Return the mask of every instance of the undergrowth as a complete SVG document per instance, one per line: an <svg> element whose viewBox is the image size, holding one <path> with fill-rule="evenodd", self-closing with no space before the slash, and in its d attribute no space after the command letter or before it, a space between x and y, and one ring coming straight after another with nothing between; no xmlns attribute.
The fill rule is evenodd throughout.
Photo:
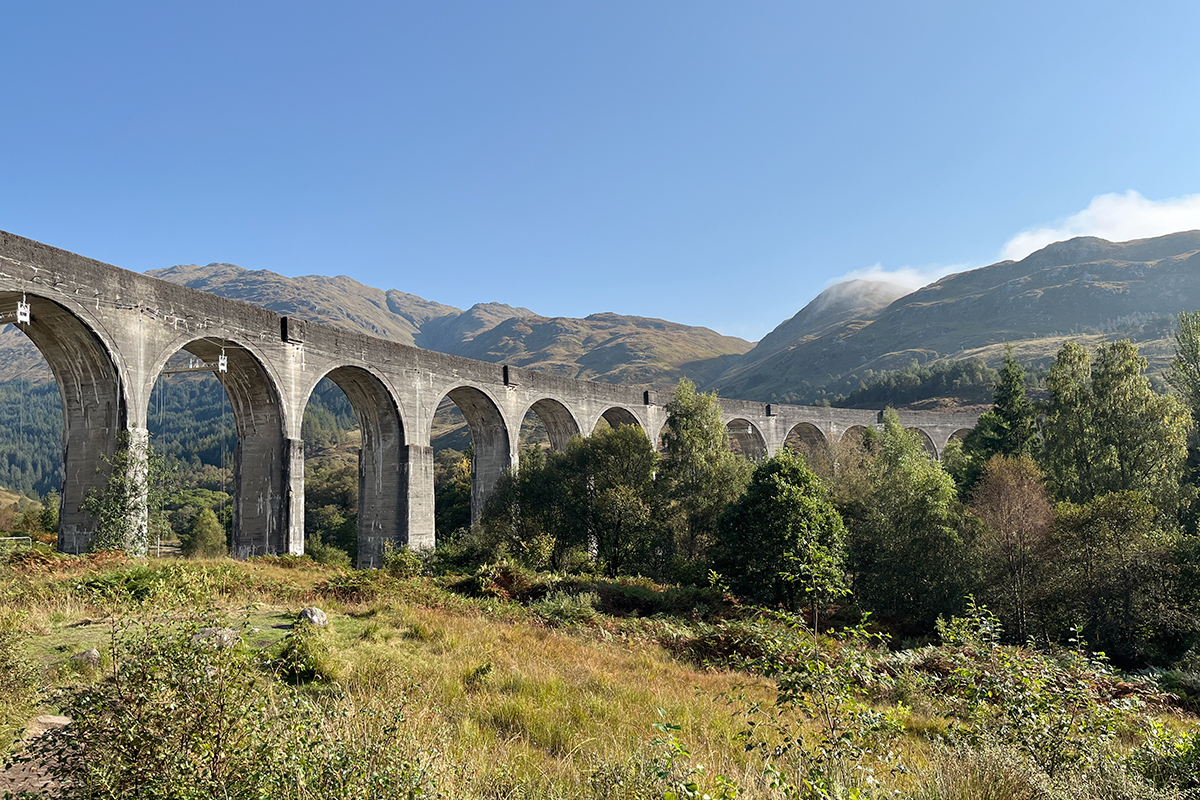
<svg viewBox="0 0 1200 800"><path fill-rule="evenodd" d="M502 562L456 578L422 578L419 558L390 552L385 570L363 572L320 565L305 557L185 562L44 554L10 557L0 568L0 751L47 761L76 797L240 797L883 798L1200 798L1200 740L1186 706L1157 677L1123 675L1081 645L1075 649L1000 646L995 618L977 605L967 617L941 623L941 644L891 652L866 623L818 633L797 616L736 605L717 588L662 587L640 578L617 580L530 572ZM45 711L66 713L74 722L31 743L11 745L26 720ZM91 646L103 654L100 669L74 669L70 656ZM297 611L312 604L329 612L328 627L296 623Z"/></svg>

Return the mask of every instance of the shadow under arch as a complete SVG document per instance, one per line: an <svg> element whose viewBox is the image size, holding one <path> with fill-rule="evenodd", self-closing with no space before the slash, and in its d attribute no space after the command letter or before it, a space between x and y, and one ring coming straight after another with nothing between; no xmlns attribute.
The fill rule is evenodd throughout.
<svg viewBox="0 0 1200 800"><path fill-rule="evenodd" d="M552 398L543 398L531 404L524 416L531 412L535 413L545 429L552 448L557 451L564 451L572 438L581 434L581 428L574 415L567 406L560 401Z"/></svg>
<svg viewBox="0 0 1200 800"><path fill-rule="evenodd" d="M937 448L928 433L923 429L916 427L904 429L915 434L922 447L931 459L937 460L939 456Z"/></svg>
<svg viewBox="0 0 1200 800"><path fill-rule="evenodd" d="M237 558L302 551L302 541L292 541L292 532L301 529L300 521L293 518L302 514L303 499L292 495L290 476L295 469L303 470L303 447L299 440L293 442L286 437L280 393L275 380L260 358L246 346L234 340L205 336L187 341L162 357L156 379L174 370L168 367L169 360L181 350L195 357L199 364L184 370L210 371L223 387L230 403L237 437L233 462L232 554ZM226 358L226 370L221 372L219 359Z"/></svg>
<svg viewBox="0 0 1200 800"><path fill-rule="evenodd" d="M461 410L470 430L474 454L472 463L471 510L472 523L478 521L485 503L501 476L513 466L512 448L505 419L497 404L487 393L475 387L463 385L450 390L444 394Z"/></svg>
<svg viewBox="0 0 1200 800"><path fill-rule="evenodd" d="M105 486L110 472L110 462L117 449L120 435L130 425L127 389L123 380L117 355L82 317L52 300L33 294L0 291L0 312L32 341L48 364L58 388L63 411L62 472L58 550L69 553L82 553L88 550L96 530L96 519L79 508L88 490ZM31 322L17 324L15 314L18 302L24 299L30 304Z"/></svg>
<svg viewBox="0 0 1200 800"><path fill-rule="evenodd" d="M824 433L817 426L807 422L801 422L793 426L785 439L785 446L802 453L815 452L818 448L827 449L829 445Z"/></svg>
<svg viewBox="0 0 1200 800"><path fill-rule="evenodd" d="M947 444L952 441L964 441L967 436L974 430L970 428L962 428L953 432L947 439Z"/></svg>
<svg viewBox="0 0 1200 800"><path fill-rule="evenodd" d="M734 418L725 425L730 435L731 449L735 452L753 461L758 461L767 457L767 447L764 438L759 430L750 421L743 418Z"/></svg>
<svg viewBox="0 0 1200 800"><path fill-rule="evenodd" d="M359 424L361 436L358 464L358 494L357 565L360 569L381 567L385 544L389 542L398 547L408 543L408 501L409 479L405 430L398 405L383 380L364 367L344 366L332 369L314 383L305 401L307 406L321 379L328 379L340 388L349 402Z"/></svg>
<svg viewBox="0 0 1200 800"><path fill-rule="evenodd" d="M847 443L845 444L856 443L861 444L865 437L868 430L867 426L855 425L846 429L841 435L839 439L839 443Z"/></svg>
<svg viewBox="0 0 1200 800"><path fill-rule="evenodd" d="M644 428L638 418L632 412L625 408L618 406L607 409L600 417L612 428L616 428L623 425L634 425L645 432Z"/></svg>

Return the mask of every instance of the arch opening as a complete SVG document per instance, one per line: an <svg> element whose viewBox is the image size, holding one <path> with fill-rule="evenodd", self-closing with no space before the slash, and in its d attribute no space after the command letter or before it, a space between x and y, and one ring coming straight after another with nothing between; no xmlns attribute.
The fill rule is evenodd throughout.
<svg viewBox="0 0 1200 800"><path fill-rule="evenodd" d="M96 530L96 519L79 508L89 490L107 484L111 460L117 449L120 435L129 425L127 401L115 358L94 331L79 316L51 300L32 294L0 291L0 312L3 316L3 335L16 350L11 362L6 364L6 379L23 372L27 397L17 396L16 422L22 433L8 448L8 481L19 471L17 484L31 483L28 491L44 494L55 488L59 491L57 545L61 552L80 553L88 550ZM30 322L16 322L17 303L24 300L30 305ZM31 472L36 474L32 481L26 480Z"/></svg>
<svg viewBox="0 0 1200 800"><path fill-rule="evenodd" d="M730 445L733 452L753 461L761 461L767 457L767 449L764 437L750 421L743 418L737 418L729 421L726 425L730 438Z"/></svg>
<svg viewBox="0 0 1200 800"><path fill-rule="evenodd" d="M848 428L843 432L838 443L852 444L861 445L865 439L868 429L866 426L856 425Z"/></svg>
<svg viewBox="0 0 1200 800"><path fill-rule="evenodd" d="M291 470L302 468L303 445L285 438L280 395L271 376L255 355L240 343L228 339L206 338L187 342L165 360L151 394L152 409L155 402L171 406L171 394L182 375L193 376L196 395L208 397L203 409L187 408L187 416L209 415L209 426L213 428L220 413L219 454L224 466L219 469L231 488L227 526L230 531L231 552L236 558L301 551L302 541L295 540L301 526L291 517L301 512L299 498L293 497L290 485ZM170 447L171 436L164 431L158 435L163 447ZM210 381L214 378L223 391L228 408ZM234 437L231 459L225 451L229 436ZM152 421L156 413L152 410L148 416ZM223 356L226 370L220 370ZM176 379L164 384L164 378Z"/></svg>
<svg viewBox="0 0 1200 800"><path fill-rule="evenodd" d="M212 371L196 369L195 357L181 350L169 359L153 384L147 411L147 424L151 443L173 473L180 491L165 509L152 509L149 521L150 545L160 554L165 546L172 550L191 529L198 516L206 509L212 511L225 533L227 552L233 525L234 461L236 456L237 432L232 406L222 385Z"/></svg>
<svg viewBox="0 0 1200 800"><path fill-rule="evenodd" d="M920 428L913 427L904 429L916 435L917 439L928 456L933 460L937 460L939 456L936 446L927 432Z"/></svg>
<svg viewBox="0 0 1200 800"><path fill-rule="evenodd" d="M824 433L815 425L805 422L800 422L791 428L782 446L802 456L807 464L818 473L822 475L829 471L830 467L826 463L832 459L831 447Z"/></svg>
<svg viewBox="0 0 1200 800"><path fill-rule="evenodd" d="M612 407L607 410L601 415L601 419L611 428L616 428L622 425L635 425L641 428L641 424L637 417L628 409L621 407Z"/></svg>
<svg viewBox="0 0 1200 800"><path fill-rule="evenodd" d="M468 386L459 386L449 391L442 400L435 415L431 437L435 453L435 529L440 539L478 520L484 505L496 483L504 473L515 466L513 450L504 417L495 402L482 390ZM465 483L469 479L469 497L465 497ZM463 450L448 446L449 443L464 445ZM455 424L456 417L462 421Z"/></svg>
<svg viewBox="0 0 1200 800"><path fill-rule="evenodd" d="M349 366L334 369L320 380L307 401L302 429L305 451L305 521L306 551L335 546L360 568L380 568L386 544L398 546L408 543L407 517L408 491L407 447L404 428L397 405L383 382L366 369Z"/></svg>
<svg viewBox="0 0 1200 800"><path fill-rule="evenodd" d="M564 451L572 437L580 434L580 427L568 408L558 400L544 398L532 404L525 415L520 428L519 450L523 451L531 447Z"/></svg>

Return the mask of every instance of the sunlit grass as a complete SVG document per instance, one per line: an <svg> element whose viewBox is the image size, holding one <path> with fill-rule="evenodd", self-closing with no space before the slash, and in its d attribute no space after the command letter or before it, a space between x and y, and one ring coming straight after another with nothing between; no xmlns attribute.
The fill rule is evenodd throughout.
<svg viewBox="0 0 1200 800"><path fill-rule="evenodd" d="M321 678L301 689L358 708L403 707L405 734L431 762L442 796L459 798L568 797L638 798L663 796L659 776L669 749L653 723L670 722L680 727L673 735L687 747L686 770L705 765L698 784L714 791L717 774L738 782L745 798L776 798L759 753L747 751L741 735L748 723L738 712L755 700L770 706L775 694L771 681L746 673L704 666L678 657L678 644L707 624L679 617L586 617L576 625L554 616L562 597L542 606L449 592L434 578L396 580L380 574L344 573L300 559L182 561L55 557L0 569L0 628L22 632L26 657L36 666L45 687L103 679L111 663L111 642L128 620L191 615L210 616L239 631L244 644L277 658L301 609L314 604L329 613L329 627L321 636ZM913 798L1048 797L1019 757L996 747L946 749L956 723L943 702L914 688L877 707L899 721L893 749L907 770L877 774L887 789ZM102 653L102 668L90 671L72 663L70 657L94 646ZM1129 750L1144 737L1139 723L1119 732L1119 747ZM1171 729L1185 731L1192 720L1164 716ZM1078 797L1099 796L1084 786ZM18 713L32 715L38 709L19 707ZM743 692L743 701L725 702Z"/></svg>

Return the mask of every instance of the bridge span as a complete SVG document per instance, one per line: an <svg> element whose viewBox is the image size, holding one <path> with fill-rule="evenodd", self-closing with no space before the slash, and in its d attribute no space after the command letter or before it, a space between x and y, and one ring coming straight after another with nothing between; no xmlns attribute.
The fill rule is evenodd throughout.
<svg viewBox="0 0 1200 800"><path fill-rule="evenodd" d="M665 398L646 388L569 379L542 372L447 355L292 317L125 270L0 230L0 319L17 325L41 351L56 379L64 407L63 476L59 547L66 552L85 552L95 531L95 520L78 507L89 489L105 484L107 466L122 434L145 442L151 392L169 359L182 350L212 365L231 402L237 435L233 487L234 555L304 552L304 450L300 429L308 400L320 379L329 378L346 393L361 426L359 542L359 566L379 566L385 542L430 548L434 542L432 421L439 403L448 396L464 413L474 444L472 507L475 516L502 473L517 466L520 424L531 410L539 417L554 448L564 448L572 436L590 434L602 418L611 425L635 424L656 442L666 421ZM812 445L833 444L849 433L879 424L882 412L721 400L723 415L736 446L749 456L772 456L790 437ZM903 425L917 431L932 457L939 457L948 441L973 427L978 415L900 412Z"/></svg>

